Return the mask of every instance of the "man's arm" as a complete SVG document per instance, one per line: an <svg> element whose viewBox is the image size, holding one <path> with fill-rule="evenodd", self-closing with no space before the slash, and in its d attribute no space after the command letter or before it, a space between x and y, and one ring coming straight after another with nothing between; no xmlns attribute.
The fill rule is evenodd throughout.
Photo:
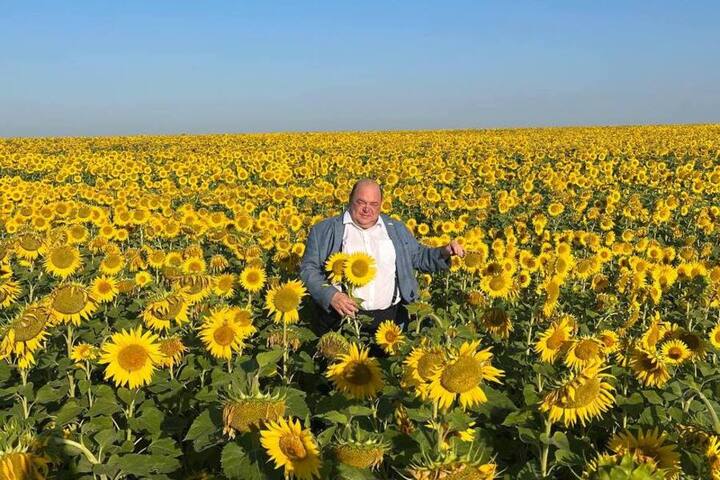
<svg viewBox="0 0 720 480"><path fill-rule="evenodd" d="M318 235L316 227L312 227L307 239L304 255L300 265L300 276L304 284L315 301L327 312L331 312L331 298L339 291L334 287L329 285L326 277L324 271L323 259L320 258L320 253L318 239Z"/></svg>
<svg viewBox="0 0 720 480"><path fill-rule="evenodd" d="M434 248L425 246L419 243L414 236L405 225L401 223L403 232L402 239L406 248L408 249L412 262L413 268L423 272L430 273L448 269L450 265L449 255L446 256L446 251L445 247L438 247Z"/></svg>

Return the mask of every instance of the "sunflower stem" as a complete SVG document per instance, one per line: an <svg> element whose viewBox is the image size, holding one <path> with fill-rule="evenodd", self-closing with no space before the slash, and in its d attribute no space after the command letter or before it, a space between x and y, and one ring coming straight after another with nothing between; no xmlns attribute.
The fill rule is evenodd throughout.
<svg viewBox="0 0 720 480"><path fill-rule="evenodd" d="M20 396L24 419L29 419L30 415L30 406L27 398L25 394L25 388L23 388L23 392ZM27 387L28 372L27 368L19 368L23 387Z"/></svg>
<svg viewBox="0 0 720 480"><path fill-rule="evenodd" d="M695 390L697 395L705 405L712 420L713 426L715 433L720 434L720 420L718 417L717 413L708 399L701 391L699 388Z"/></svg>
<svg viewBox="0 0 720 480"><path fill-rule="evenodd" d="M132 438L132 431L130 425L130 419L132 419L134 415L135 399L136 401L137 389L133 390L131 401L126 410L127 427L126 432L126 440L131 442Z"/></svg>
<svg viewBox="0 0 720 480"><path fill-rule="evenodd" d="M67 348L67 355L70 359L74 343L74 337L73 324L68 324L66 340ZM71 399L75 397L75 389L76 387L73 372L69 371L67 374L69 387L68 394Z"/></svg>
<svg viewBox="0 0 720 480"><path fill-rule="evenodd" d="M283 320L283 372L282 376L283 380L286 384L290 384L287 377L287 368L289 352L287 338L287 322Z"/></svg>
<svg viewBox="0 0 720 480"><path fill-rule="evenodd" d="M552 428L552 422L547 417L545 427L546 443L543 444L540 461L541 473L542 478L547 478L548 468L547 470L550 442L549 444L551 430Z"/></svg>

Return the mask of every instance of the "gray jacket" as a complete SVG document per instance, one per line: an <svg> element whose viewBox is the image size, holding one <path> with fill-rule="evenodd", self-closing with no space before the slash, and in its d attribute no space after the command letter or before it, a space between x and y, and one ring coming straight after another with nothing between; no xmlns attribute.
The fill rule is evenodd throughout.
<svg viewBox="0 0 720 480"><path fill-rule="evenodd" d="M337 289L329 284L325 270L325 263L332 254L341 251L344 231L343 214L325 219L312 227L307 239L305 251L300 267L300 276L312 297L325 311L331 312L330 301ZM442 257L443 247L431 248L419 244L413 235L403 223L386 215L380 214L396 252L396 272L400 294L403 301L409 303L418 299L419 287L413 270L435 272L449 268L450 260Z"/></svg>

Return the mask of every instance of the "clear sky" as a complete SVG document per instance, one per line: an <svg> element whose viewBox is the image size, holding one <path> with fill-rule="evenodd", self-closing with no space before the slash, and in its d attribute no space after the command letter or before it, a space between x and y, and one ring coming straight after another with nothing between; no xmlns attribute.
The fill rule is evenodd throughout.
<svg viewBox="0 0 720 480"><path fill-rule="evenodd" d="M463 128L521 126L720 122L720 7L717 1L425 1L185 1L175 0L65 1L0 0L0 136L101 135L124 134Z"/></svg>

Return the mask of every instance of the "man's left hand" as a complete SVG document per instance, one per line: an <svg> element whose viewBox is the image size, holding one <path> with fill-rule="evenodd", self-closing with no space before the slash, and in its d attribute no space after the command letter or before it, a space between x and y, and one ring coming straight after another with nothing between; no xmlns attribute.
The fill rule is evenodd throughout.
<svg viewBox="0 0 720 480"><path fill-rule="evenodd" d="M449 244L445 246L443 252L443 256L446 258L456 255L460 257L464 257L465 251L462 245L456 240L452 240Z"/></svg>

